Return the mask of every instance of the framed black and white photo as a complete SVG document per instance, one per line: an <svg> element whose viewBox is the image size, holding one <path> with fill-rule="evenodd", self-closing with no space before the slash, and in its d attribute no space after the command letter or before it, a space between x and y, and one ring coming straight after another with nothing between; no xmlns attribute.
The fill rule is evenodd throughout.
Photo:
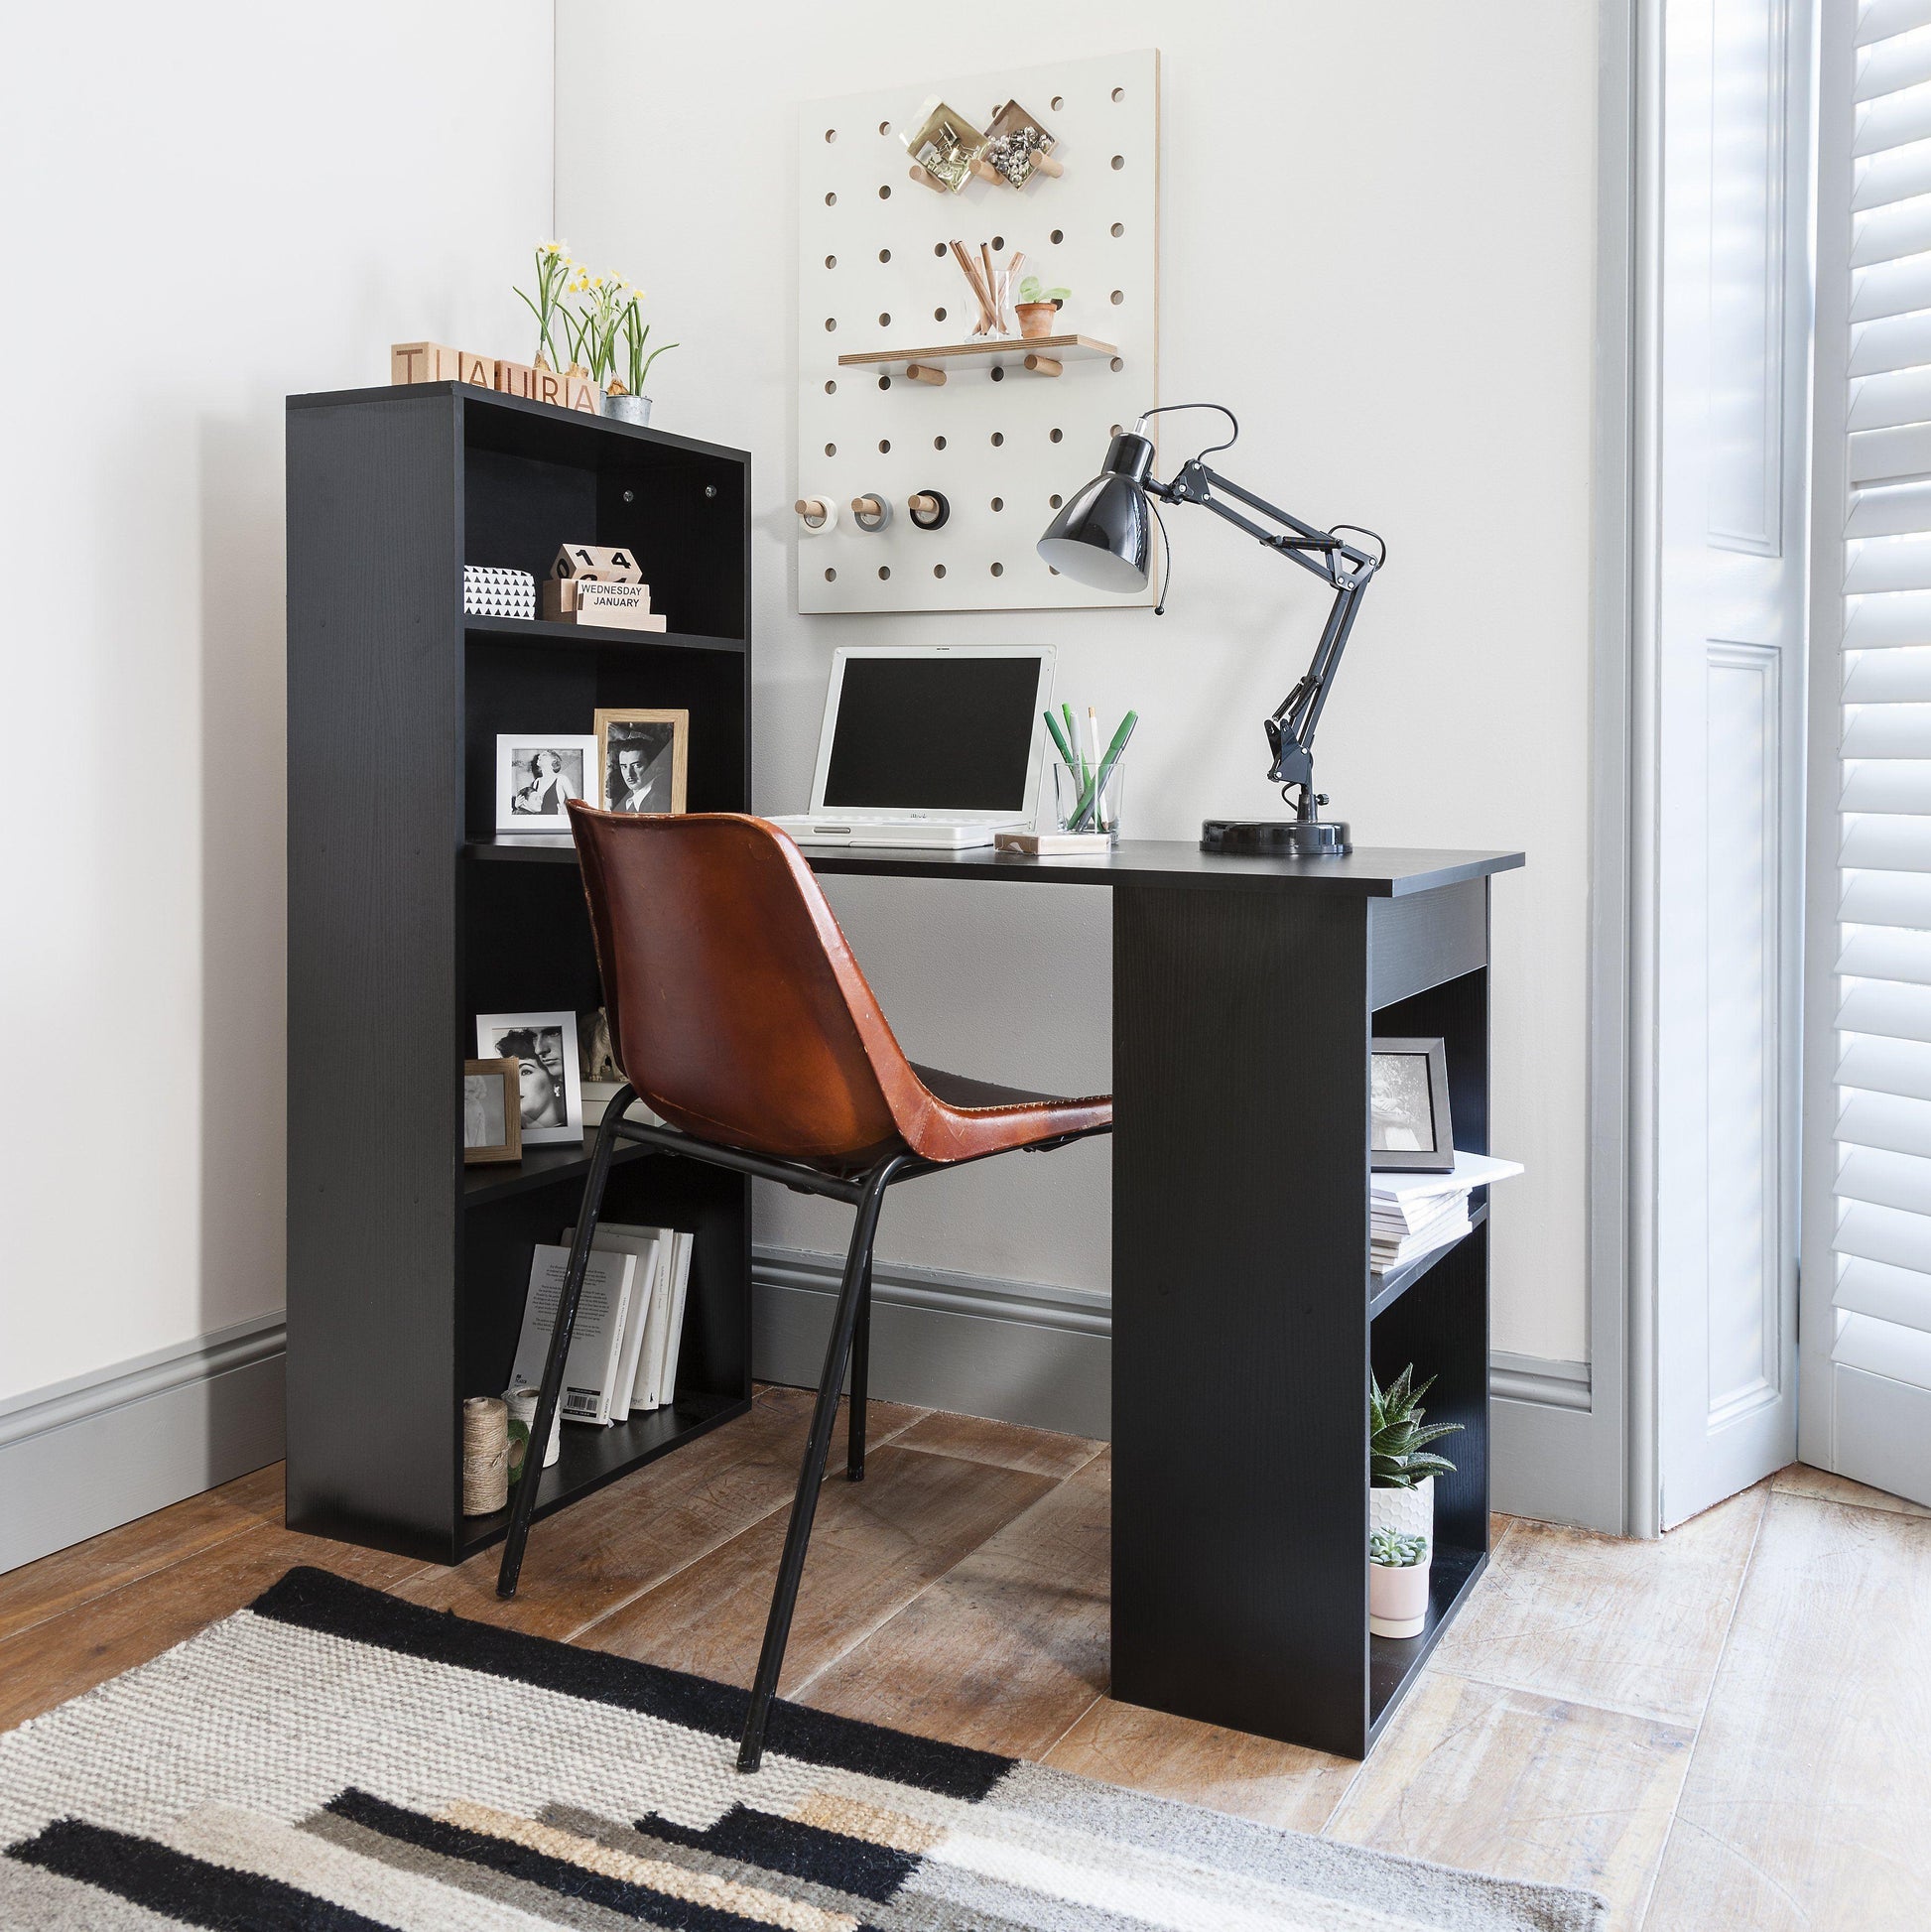
<svg viewBox="0 0 1931 1932"><path fill-rule="evenodd" d="M476 1020L477 1055L481 1059L514 1059L518 1064L518 1111L521 1142L523 1146L581 1143L583 1124L577 1017L573 1011L482 1014Z"/></svg>
<svg viewBox="0 0 1931 1932"><path fill-rule="evenodd" d="M463 1156L465 1164L519 1161L521 1156L521 1067L517 1058L465 1060L462 1087Z"/></svg>
<svg viewBox="0 0 1931 1932"><path fill-rule="evenodd" d="M1377 1037L1371 1041L1371 1168L1386 1171L1449 1172L1455 1159L1444 1042L1441 1038L1398 1039Z"/></svg>
<svg viewBox="0 0 1931 1932"><path fill-rule="evenodd" d="M592 735L545 735L533 733L504 733L496 738L495 807L497 832L570 833L566 802L572 799L597 803L597 739Z"/></svg>
<svg viewBox="0 0 1931 1932"><path fill-rule="evenodd" d="M686 810L686 779L690 712L686 709L598 709L594 715L601 805L607 811L626 813L683 814Z"/></svg>

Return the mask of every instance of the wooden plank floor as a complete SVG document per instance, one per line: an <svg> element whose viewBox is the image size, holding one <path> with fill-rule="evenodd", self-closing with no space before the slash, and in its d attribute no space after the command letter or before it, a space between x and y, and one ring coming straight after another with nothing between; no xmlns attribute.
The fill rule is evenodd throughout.
<svg viewBox="0 0 1931 1932"><path fill-rule="evenodd" d="M1365 1766L1115 1703L1106 1696L1109 1460L1103 1444L875 1402L865 1484L828 1483L800 1599L784 1693L818 1707L1020 1756L1277 1824L1471 1868L1595 1887L1627 1932L1910 1927L1931 1923L1931 1878L1912 1830L1931 1814L1931 1513L1798 1467L1648 1545L1501 1518L1490 1571ZM517 1601L495 1599L493 1550L450 1571L292 1534L282 1524L280 1469L268 1470L0 1577L0 1730L144 1660L244 1604L289 1566L310 1562L456 1612L748 1684L810 1402L800 1391L769 1388L733 1423L535 1528Z"/></svg>

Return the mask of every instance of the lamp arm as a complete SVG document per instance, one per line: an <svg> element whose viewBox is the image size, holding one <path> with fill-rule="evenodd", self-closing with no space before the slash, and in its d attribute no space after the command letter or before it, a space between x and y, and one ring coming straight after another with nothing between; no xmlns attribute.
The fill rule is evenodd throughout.
<svg viewBox="0 0 1931 1932"><path fill-rule="evenodd" d="M1183 464L1170 483L1147 475L1143 487L1163 501L1196 503L1332 585L1337 593L1306 674L1264 722L1272 756L1269 781L1298 791L1297 818L1312 822L1326 798L1313 790L1312 742L1367 584L1383 560L1293 516L1193 458ZM1218 499L1217 490L1283 526L1270 531Z"/></svg>

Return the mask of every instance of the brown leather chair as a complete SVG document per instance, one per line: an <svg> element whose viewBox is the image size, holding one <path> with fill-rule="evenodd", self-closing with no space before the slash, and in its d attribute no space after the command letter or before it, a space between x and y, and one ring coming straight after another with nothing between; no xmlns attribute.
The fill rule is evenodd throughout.
<svg viewBox="0 0 1931 1932"><path fill-rule="evenodd" d="M739 1753L740 1770L757 1769L847 1365L851 1368L847 1476L862 1479L872 1249L883 1193L894 1183L1011 1150L1038 1151L1112 1129L1111 1096L1067 1099L1007 1089L913 1065L905 1058L811 870L790 838L763 821L734 815L610 815L572 801L569 808L586 893L614 1054L628 1084L608 1105L595 1145L530 1439L547 1440L611 1157L620 1137L851 1203L855 1220ZM517 1484L497 1591L514 1596L538 1484ZM669 1124L659 1129L624 1118L639 1097Z"/></svg>

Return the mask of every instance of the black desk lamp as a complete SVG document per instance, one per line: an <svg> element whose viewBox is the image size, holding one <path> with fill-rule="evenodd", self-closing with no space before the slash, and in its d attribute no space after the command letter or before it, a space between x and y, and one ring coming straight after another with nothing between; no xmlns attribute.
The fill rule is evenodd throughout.
<svg viewBox="0 0 1931 1932"><path fill-rule="evenodd" d="M1113 437L1102 472L1068 500L1037 545L1038 554L1061 574L1094 587L1126 594L1145 589L1150 578L1150 514L1158 520L1157 501L1199 503L1334 586L1336 595L1309 670L1264 724L1272 756L1268 779L1297 794L1293 821L1206 821L1200 843L1203 850L1254 855L1341 856L1352 850L1347 824L1320 820L1316 811L1329 800L1313 789L1313 737L1366 585L1386 556L1379 536L1345 523L1325 532L1300 521L1205 465L1203 456L1232 446L1239 429L1231 411L1218 405L1170 405L1142 414L1132 431ZM1152 475L1153 444L1140 432L1152 415L1189 407L1220 409L1233 427L1232 437L1185 461L1170 483ZM1216 488L1285 528L1270 532L1217 499ZM1340 539L1335 532L1348 529L1377 544L1374 556Z"/></svg>

